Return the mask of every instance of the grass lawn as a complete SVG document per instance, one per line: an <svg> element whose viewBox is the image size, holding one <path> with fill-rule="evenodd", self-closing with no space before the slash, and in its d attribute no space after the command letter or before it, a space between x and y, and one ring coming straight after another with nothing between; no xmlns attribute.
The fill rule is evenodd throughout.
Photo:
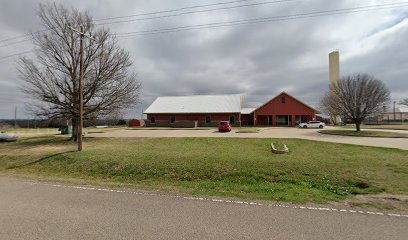
<svg viewBox="0 0 408 240"><path fill-rule="evenodd" d="M408 124L406 123L402 124L398 124L380 125L364 125L366 124L361 125L361 128L364 129L380 129L397 130L408 130ZM342 126L340 127L344 128L351 129L349 128L355 129L355 125L351 124L347 124L346 126Z"/></svg>
<svg viewBox="0 0 408 240"><path fill-rule="evenodd" d="M236 133L257 133L261 130L260 129L251 127L246 128L244 127L242 128L237 128Z"/></svg>
<svg viewBox="0 0 408 240"><path fill-rule="evenodd" d="M358 132L354 130L321 130L318 132L323 134L338 135L346 136L365 137L373 137L392 138L408 138L408 134L402 133L391 132L379 131L375 131L363 130Z"/></svg>
<svg viewBox="0 0 408 240"><path fill-rule="evenodd" d="M127 130L208 130L217 129L217 127L206 127L188 128L182 128L164 127L138 127L134 128L127 128Z"/></svg>
<svg viewBox="0 0 408 240"><path fill-rule="evenodd" d="M29 136L33 137L38 136L51 135L55 135L60 134L60 131L58 131L58 128L9 128L7 129L0 129L0 132L15 133L21 137L25 137ZM96 133L103 133L107 132L120 130L127 129L127 127L125 126L115 126L113 127L102 128L90 127L84 128L84 132L89 134Z"/></svg>
<svg viewBox="0 0 408 240"><path fill-rule="evenodd" d="M58 132L58 128L6 128L2 129L1 127L0 132L12 133L21 134L57 134Z"/></svg>
<svg viewBox="0 0 408 240"><path fill-rule="evenodd" d="M25 138L9 143L0 143L0 173L49 179L76 181L83 183L129 186L141 188L175 191L191 194L236 197L243 198L300 202L324 202L345 199L355 194L375 193L408 194L408 151L393 149L368 147L294 139L183 138L85 138L84 152L75 152L76 144L68 141L64 138L52 136ZM272 141L286 143L291 153L280 155L271 153L270 145Z"/></svg>

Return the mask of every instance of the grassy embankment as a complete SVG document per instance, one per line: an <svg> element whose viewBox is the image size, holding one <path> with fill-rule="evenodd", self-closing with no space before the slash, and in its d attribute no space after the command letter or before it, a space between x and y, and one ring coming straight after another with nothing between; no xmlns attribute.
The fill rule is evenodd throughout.
<svg viewBox="0 0 408 240"><path fill-rule="evenodd" d="M44 137L24 138L12 143L0 143L0 173L49 179L73 181L83 183L123 186L174 191L191 194L234 197L297 202L324 202L345 199L355 194L376 193L384 193L408 195L408 151L292 139L182 138L163 138L149 139L145 138L109 139L85 138L84 152L75 152L76 145L62 137L46 136ZM290 149L290 154L276 155L271 153L270 145L272 141L284 142Z"/></svg>
<svg viewBox="0 0 408 240"><path fill-rule="evenodd" d="M391 132L381 131L363 130L358 132L354 130L320 130L319 133L333 135L351 136L360 137L371 137L392 138L408 138L408 133Z"/></svg>
<svg viewBox="0 0 408 240"><path fill-rule="evenodd" d="M364 129L375 129L394 130L408 130L408 123L404 123L402 124L391 124L383 125L377 124L379 125L371 124L367 125L365 124L361 125L361 128ZM348 124L345 126L341 126L342 128L351 129L355 129L355 125L353 124Z"/></svg>

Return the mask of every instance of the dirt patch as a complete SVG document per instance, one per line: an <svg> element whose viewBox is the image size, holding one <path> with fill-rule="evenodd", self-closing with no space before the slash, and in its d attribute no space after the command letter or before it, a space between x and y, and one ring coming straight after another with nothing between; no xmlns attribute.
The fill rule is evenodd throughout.
<svg viewBox="0 0 408 240"><path fill-rule="evenodd" d="M340 203L355 208L367 208L383 210L395 210L399 211L408 212L408 195L404 195L382 194L369 194L365 195L356 195L354 198L346 200Z"/></svg>
<svg viewBox="0 0 408 240"><path fill-rule="evenodd" d="M357 200L364 201L382 201L386 202L395 203L407 202L408 200L408 195L401 195L383 194L369 194L367 195L358 195L355 197Z"/></svg>

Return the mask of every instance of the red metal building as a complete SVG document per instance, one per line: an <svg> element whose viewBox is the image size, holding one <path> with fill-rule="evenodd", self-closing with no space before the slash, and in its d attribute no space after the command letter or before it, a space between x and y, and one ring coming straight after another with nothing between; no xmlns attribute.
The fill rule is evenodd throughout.
<svg viewBox="0 0 408 240"><path fill-rule="evenodd" d="M254 125L277 126L295 126L300 123L310 121L316 119L316 115L319 111L308 105L299 100L285 92L282 92L261 106L255 109L248 114L242 115L243 122L248 123L248 125Z"/></svg>
<svg viewBox="0 0 408 240"><path fill-rule="evenodd" d="M144 120L134 119L133 119L129 121L128 126L131 127L141 127L145 126L145 124Z"/></svg>
<svg viewBox="0 0 408 240"><path fill-rule="evenodd" d="M318 111L312 107L306 104L285 92L284 91L264 104L257 108L242 108L242 97L239 95L213 95L205 96L201 95L195 96L169 97L165 97L157 98L145 112L147 116L146 126L170 127L196 127L217 126L220 121L230 121L233 126L250 126L254 125L263 126L295 126L299 123L314 120Z"/></svg>

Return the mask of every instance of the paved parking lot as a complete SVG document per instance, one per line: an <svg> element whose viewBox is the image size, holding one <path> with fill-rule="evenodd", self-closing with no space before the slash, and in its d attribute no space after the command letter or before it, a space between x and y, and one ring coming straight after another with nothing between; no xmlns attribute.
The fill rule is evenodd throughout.
<svg viewBox="0 0 408 240"><path fill-rule="evenodd" d="M141 129L120 130L103 133L92 133L87 136L94 137L227 137L250 138L296 138L330 142L354 144L358 145L373 146L398 148L408 150L408 138L384 138L362 137L337 136L333 135L327 135L318 133L318 129L306 129L292 128L274 127L272 128L261 128L260 133L238 133L234 130L229 133L218 133L215 129L207 130L187 130L189 129L175 130L161 129L157 130L147 129L139 130ZM335 129L332 127L325 127L328 129ZM386 130L390 132L394 130Z"/></svg>

